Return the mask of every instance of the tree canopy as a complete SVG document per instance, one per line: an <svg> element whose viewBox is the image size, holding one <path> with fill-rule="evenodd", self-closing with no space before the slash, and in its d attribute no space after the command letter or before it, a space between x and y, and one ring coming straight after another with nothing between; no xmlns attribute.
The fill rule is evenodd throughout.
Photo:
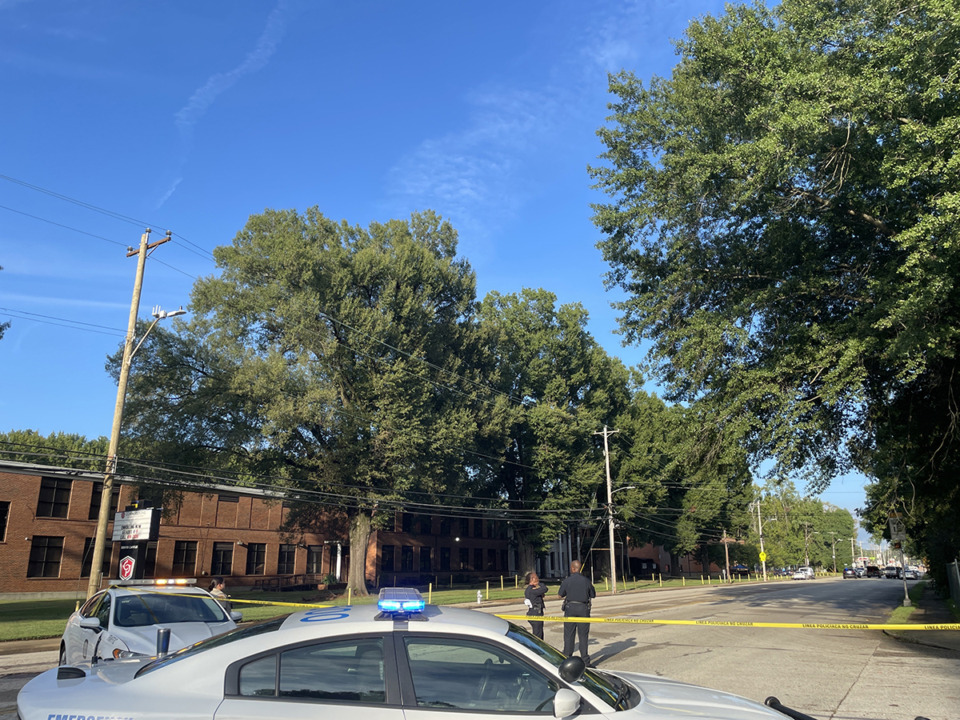
<svg viewBox="0 0 960 720"><path fill-rule="evenodd" d="M179 333L156 333L131 384L128 433L170 451L221 455L226 465L269 474L273 481L324 501L325 515L338 511L349 519L351 547L362 550L350 567L350 584L364 593L365 547L378 508L396 508L398 502L425 501L459 489L464 479L465 456L475 435L475 400L480 389L469 361L476 355L474 274L465 261L456 257L456 232L432 212L362 228L331 221L314 208L303 213L270 210L252 217L231 245L215 250L220 275L199 280L193 290L191 322L179 325ZM308 513L304 523L316 522L316 516Z"/></svg>
<svg viewBox="0 0 960 720"><path fill-rule="evenodd" d="M612 117L599 133L607 149L592 175L610 202L596 206L595 222L605 235L599 246L611 267L608 282L627 291L620 322L628 339L651 341L650 367L671 399L694 404L744 444L756 465L771 460L771 477L798 475L819 490L839 471L853 466L877 478L864 513L869 524L881 523L894 508L908 515L908 529L930 538L924 549L935 561L960 545L960 505L955 475L958 463L957 393L960 320L960 162L954 148L960 127L960 30L952 0L826 0L784 0L778 7L731 5L723 15L694 21L677 47L681 58L670 77L643 82L627 71L610 78Z"/></svg>

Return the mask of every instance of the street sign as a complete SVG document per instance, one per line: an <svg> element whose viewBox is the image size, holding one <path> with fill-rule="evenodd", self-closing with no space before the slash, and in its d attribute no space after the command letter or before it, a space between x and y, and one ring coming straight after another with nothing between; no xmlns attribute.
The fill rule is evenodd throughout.
<svg viewBox="0 0 960 720"><path fill-rule="evenodd" d="M765 552L761 552L759 556L759 558L761 562L765 562L767 558L767 554Z"/></svg>
<svg viewBox="0 0 960 720"><path fill-rule="evenodd" d="M904 542L906 539L905 523L898 517L892 516L888 518L889 528L890 526L891 541L896 542Z"/></svg>

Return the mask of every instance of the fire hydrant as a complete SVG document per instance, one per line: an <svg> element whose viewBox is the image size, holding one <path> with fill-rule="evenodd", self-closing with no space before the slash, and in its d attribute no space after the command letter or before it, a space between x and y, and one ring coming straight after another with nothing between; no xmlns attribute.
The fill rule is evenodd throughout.
<svg viewBox="0 0 960 720"><path fill-rule="evenodd" d="M477 594L477 603L478 605L482 604L482 591L478 589Z"/></svg>

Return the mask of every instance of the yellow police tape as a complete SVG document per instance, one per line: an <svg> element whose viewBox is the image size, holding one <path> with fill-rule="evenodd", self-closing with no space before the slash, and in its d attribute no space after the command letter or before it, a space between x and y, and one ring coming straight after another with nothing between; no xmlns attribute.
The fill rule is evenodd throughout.
<svg viewBox="0 0 960 720"><path fill-rule="evenodd" d="M803 629L882 630L912 631L925 630L960 630L960 623L942 624L870 624L848 623L786 623L734 621L688 620L644 619L613 617L588 617L534 616L501 614L496 616L506 620L523 621L570 622L587 623L614 623L652 625L707 626Z"/></svg>
<svg viewBox="0 0 960 720"><path fill-rule="evenodd" d="M243 603L247 604L266 605L273 605L289 607L322 608L334 607L334 606L327 604L295 603L291 602L251 600L245 600L229 597L228 600L231 604Z"/></svg>

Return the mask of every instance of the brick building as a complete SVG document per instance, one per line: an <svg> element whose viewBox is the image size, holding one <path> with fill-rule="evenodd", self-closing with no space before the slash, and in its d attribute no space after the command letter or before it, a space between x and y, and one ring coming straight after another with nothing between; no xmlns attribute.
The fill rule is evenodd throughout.
<svg viewBox="0 0 960 720"><path fill-rule="evenodd" d="M285 588L346 580L351 558L344 528L323 533L287 533L282 528L290 508L282 494L258 489L209 485L202 488L136 483L119 476L114 482L111 515L162 488L179 490L179 502L166 504L158 539L147 546L145 577L191 577L203 584L205 578L221 574L230 588ZM103 473L0 460L0 596L45 593L82 597L86 592L103 482ZM518 568L517 549L508 523L477 517L450 517L396 512L390 527L372 532L365 556L365 577L370 587L433 582L437 587L521 575L530 568ZM669 560L661 547L648 545L616 551L629 576L648 577L660 571L670 575ZM543 578L565 577L570 560L578 556L575 539L563 534L536 560L536 569ZM119 543L111 543L104 555L102 578L118 578ZM607 570L609 550L580 546L585 559L595 559L598 580Z"/></svg>
<svg viewBox="0 0 960 720"><path fill-rule="evenodd" d="M180 502L165 508L158 540L149 544L145 566L145 577L196 577L201 584L206 576L223 575L231 588L250 587L278 588L322 583L332 575L334 582L346 579L350 560L345 531L332 535L283 532L282 527L289 509L281 494L246 488L205 485L202 489L180 487ZM0 594L49 593L85 595L91 569L92 548L103 485L102 473L16 462L2 461L0 465ZM504 526L485 520L463 520L397 513L393 528L372 533L366 555L366 579L372 585L406 582L463 582L515 571ZM152 489L118 477L114 484L111 514L130 505ZM119 549L117 542L106 550L102 570L104 579L118 577Z"/></svg>

